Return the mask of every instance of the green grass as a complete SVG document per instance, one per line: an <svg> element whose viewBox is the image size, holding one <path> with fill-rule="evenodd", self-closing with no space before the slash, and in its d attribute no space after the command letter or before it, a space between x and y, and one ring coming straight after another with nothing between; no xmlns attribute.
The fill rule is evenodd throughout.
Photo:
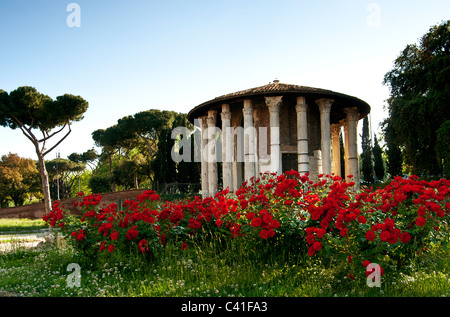
<svg viewBox="0 0 450 317"><path fill-rule="evenodd" d="M0 219L0 232L4 233L4 232L27 231L32 231L41 229L48 228L42 219L35 219L37 220L29 219L23 219L7 218L3 218L5 219Z"/></svg>
<svg viewBox="0 0 450 317"><path fill-rule="evenodd" d="M131 255L103 252L95 262L79 254L68 245L58 246L50 245L43 249L32 249L16 248L10 252L2 253L0 257L0 294L31 297L75 297L80 296L103 297L119 296L124 297L138 296L155 297L283 297L336 297L432 297L450 296L450 288L449 275L450 271L449 256L438 246L433 246L426 256L416 261L408 268L407 273L397 273L393 270L388 271L382 278L380 287L367 287L365 276L351 281L337 264L326 266L308 257L295 256L291 254L273 253L263 255L230 240L224 241L206 240L189 243L188 249L184 250L169 244L165 250L152 259L145 258L140 254ZM66 269L71 262L80 265L81 287L68 287L67 278L72 272ZM17 223L20 228L39 226L40 224L24 220Z"/></svg>
<svg viewBox="0 0 450 317"><path fill-rule="evenodd" d="M53 246L41 251L20 249L2 255L0 259L0 291L19 296L43 296L47 297L84 296L106 297L117 296L176 297L180 296L195 297L266 297L293 297L316 296L330 297L363 296L377 297L394 296L403 297L450 296L448 260L437 258L443 271L437 271L432 268L416 266L409 274L392 274L382 278L381 287L368 288L364 277L358 280L351 280L339 272L338 268L327 268L306 258L301 258L294 262L283 262L282 258L256 261L245 256L242 250L228 246L220 252L210 245L202 245L198 247L185 250L169 247L163 255L149 262L140 255L130 256L104 254L95 262L91 262L77 254L69 247L57 248ZM69 287L66 280L69 273L66 267L72 262L81 265L81 287Z"/></svg>

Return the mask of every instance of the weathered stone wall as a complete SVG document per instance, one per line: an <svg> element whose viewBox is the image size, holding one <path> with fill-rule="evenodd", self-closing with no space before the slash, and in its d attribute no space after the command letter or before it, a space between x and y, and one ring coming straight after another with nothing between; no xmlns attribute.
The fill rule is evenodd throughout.
<svg viewBox="0 0 450 317"><path fill-rule="evenodd" d="M28 205L16 207L6 208L0 209L0 218L19 218L36 219L40 219L45 215L44 208L44 203L38 203L36 204ZM102 205L108 206L108 205L129 199L135 199L139 195L145 192L148 189L139 189L135 190L121 191L116 192L106 193L101 194L102 198ZM64 206L72 211L76 211L77 209L73 207L74 200L79 202L80 198L68 198L60 201L60 205Z"/></svg>

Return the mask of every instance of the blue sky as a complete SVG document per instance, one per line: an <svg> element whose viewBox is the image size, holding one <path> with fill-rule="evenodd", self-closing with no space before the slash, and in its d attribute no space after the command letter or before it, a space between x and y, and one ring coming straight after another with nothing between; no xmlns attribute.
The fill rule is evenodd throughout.
<svg viewBox="0 0 450 317"><path fill-rule="evenodd" d="M114 125L119 118L149 109L164 109L187 113L190 109L203 102L221 95L266 84L278 78L280 82L329 89L355 96L368 102L372 108L371 119L374 132L379 132L378 124L386 117L383 107L389 95L388 88L382 85L383 75L392 68L393 62L407 44L415 43L430 27L450 18L450 1L377 1L223 0L110 1L102 0L0 0L0 89L10 92L20 86L31 86L53 98L64 93L80 95L90 103L83 121L73 124L71 135L58 147L62 158L74 152L83 152L93 147L92 131ZM33 146L20 132L0 127L0 156L9 152L36 159ZM71 13L65 10L72 1L80 7L80 27L69 27L66 22ZM52 152L45 158L52 159L57 154Z"/></svg>

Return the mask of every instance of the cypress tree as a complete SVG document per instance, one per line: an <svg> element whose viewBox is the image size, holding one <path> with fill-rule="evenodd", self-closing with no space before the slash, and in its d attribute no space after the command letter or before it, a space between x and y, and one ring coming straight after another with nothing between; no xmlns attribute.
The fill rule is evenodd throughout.
<svg viewBox="0 0 450 317"><path fill-rule="evenodd" d="M373 154L374 158L374 167L375 175L378 180L383 180L385 171L384 169L384 165L382 157L382 150L378 143L377 137L375 135L374 140Z"/></svg>
<svg viewBox="0 0 450 317"><path fill-rule="evenodd" d="M372 183L374 182L373 173L374 168L372 158L372 151L371 140L369 130L368 118L366 116L363 120L363 124L362 145L362 152L361 156L362 162L362 171L363 177L366 182Z"/></svg>

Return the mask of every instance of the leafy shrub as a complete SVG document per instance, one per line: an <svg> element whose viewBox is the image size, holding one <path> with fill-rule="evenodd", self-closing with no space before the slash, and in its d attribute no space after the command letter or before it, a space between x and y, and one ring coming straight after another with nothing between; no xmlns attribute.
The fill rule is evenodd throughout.
<svg viewBox="0 0 450 317"><path fill-rule="evenodd" d="M398 177L386 186L375 190L368 188L356 192L353 182L347 182L339 177L319 174L319 180L315 183L306 176L291 171L281 175L265 173L244 183L234 195L225 190L212 197L173 202L161 202L158 194L150 190L132 200L125 201L122 210L118 210L116 204L101 206L101 195L88 195L75 204L81 209L81 216L77 217L61 209L56 201L52 211L43 218L48 224L59 227L70 239L76 248L90 257L96 257L101 252L141 253L150 258L163 251L167 243L183 249L194 247L199 240L232 241L251 254L256 253L266 256L283 253L287 258L308 256L325 264L336 262L349 277L363 276L369 263L379 263L383 271L394 266L397 271L407 267L410 261L426 252L431 244L438 244L447 249L450 212L450 181L445 179L431 181L419 180L416 175L405 179Z"/></svg>

